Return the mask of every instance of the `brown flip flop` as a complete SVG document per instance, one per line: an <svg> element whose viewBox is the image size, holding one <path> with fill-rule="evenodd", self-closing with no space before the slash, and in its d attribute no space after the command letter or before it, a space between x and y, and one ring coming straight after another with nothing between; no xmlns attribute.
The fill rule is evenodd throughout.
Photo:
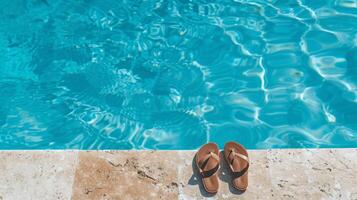
<svg viewBox="0 0 357 200"><path fill-rule="evenodd" d="M235 142L229 142L225 144L224 151L224 155L227 162L232 173L232 181L233 187L237 189L237 190L244 191L247 189L248 185L248 177L249 159L248 154L245 148L241 145Z"/></svg>
<svg viewBox="0 0 357 200"><path fill-rule="evenodd" d="M213 143L208 143L201 147L196 154L195 161L197 167L199 171L202 182L205 189L208 193L214 194L218 192L219 184L217 172L219 168L219 150L217 145Z"/></svg>

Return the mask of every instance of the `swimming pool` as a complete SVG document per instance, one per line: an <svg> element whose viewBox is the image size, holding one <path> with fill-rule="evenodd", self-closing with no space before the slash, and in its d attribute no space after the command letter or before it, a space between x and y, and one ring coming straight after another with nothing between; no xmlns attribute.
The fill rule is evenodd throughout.
<svg viewBox="0 0 357 200"><path fill-rule="evenodd" d="M277 148L337 147L357 147L357 2L352 0L272 0L200 1L178 0L145 1L79 0L62 1L58 0L1 0L0 8L0 149L194 149L208 141L214 141L222 147L226 141L235 140L252 149Z"/></svg>

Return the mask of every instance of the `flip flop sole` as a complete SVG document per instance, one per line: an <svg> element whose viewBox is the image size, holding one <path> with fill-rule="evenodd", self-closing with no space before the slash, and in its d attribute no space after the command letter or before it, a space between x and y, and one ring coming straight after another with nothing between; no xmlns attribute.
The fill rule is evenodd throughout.
<svg viewBox="0 0 357 200"><path fill-rule="evenodd" d="M218 156L218 161L216 161L208 160L203 170L203 171L207 170L208 171L213 168L215 168L218 164L219 166L219 150L217 145L213 143L208 143L200 148L196 154L195 157L195 163L198 170L199 172L201 168L200 163L204 162L207 158L207 157L210 153L211 152ZM212 175L208 177L203 177L200 173L200 178L204 187L205 191L211 194L214 194L218 192L219 184L218 177L217 173L213 173Z"/></svg>
<svg viewBox="0 0 357 200"><path fill-rule="evenodd" d="M243 159L237 158L233 165L232 164L232 160L229 156L231 152L232 148L238 154L240 154L248 158L248 154L245 148L241 145L235 142L227 142L224 148L224 156L227 163L233 176L236 173L233 171L241 171L245 169L245 167L247 171L242 174L241 176L232 178L232 186L236 189L243 192L247 190L248 184L248 172L249 162Z"/></svg>

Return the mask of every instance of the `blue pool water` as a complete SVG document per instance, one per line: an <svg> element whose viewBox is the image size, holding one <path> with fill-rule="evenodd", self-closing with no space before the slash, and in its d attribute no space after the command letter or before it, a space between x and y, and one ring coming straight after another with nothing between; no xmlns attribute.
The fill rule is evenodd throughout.
<svg viewBox="0 0 357 200"><path fill-rule="evenodd" d="M222 147L226 141L235 140L250 148L357 147L357 2L353 0L228 0L221 1L185 0L138 1L94 0L0 0L0 149L194 149L208 141L216 142Z"/></svg>

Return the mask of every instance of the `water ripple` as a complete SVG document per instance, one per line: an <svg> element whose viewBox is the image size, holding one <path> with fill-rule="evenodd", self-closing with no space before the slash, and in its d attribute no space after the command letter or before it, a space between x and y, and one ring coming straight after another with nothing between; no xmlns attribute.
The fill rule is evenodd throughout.
<svg viewBox="0 0 357 200"><path fill-rule="evenodd" d="M35 1L5 0L0 2L0 93L0 149L194 149L208 141L215 141L222 147L228 140L235 140L250 148L348 147L357 147L357 14L356 1L342 0L314 1L310 0L272 1L255 0L193 1L189 0L159 1L123 1L103 0Z"/></svg>

